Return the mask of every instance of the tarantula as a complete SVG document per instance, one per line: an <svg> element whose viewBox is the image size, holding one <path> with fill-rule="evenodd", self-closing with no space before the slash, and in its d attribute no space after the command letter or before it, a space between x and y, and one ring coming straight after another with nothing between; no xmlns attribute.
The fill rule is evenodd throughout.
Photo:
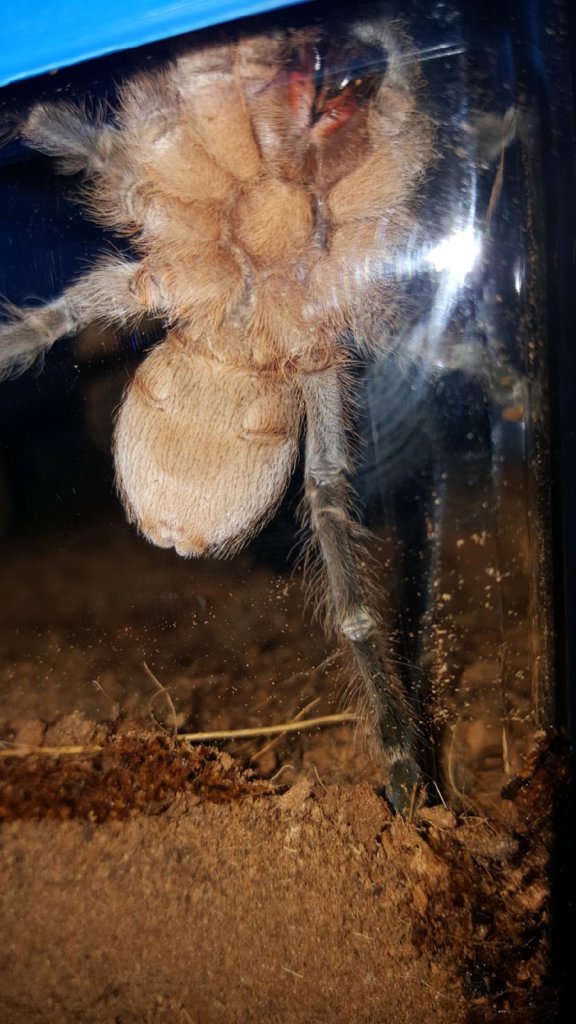
<svg viewBox="0 0 576 1024"><path fill-rule="evenodd" d="M24 143L54 158L61 173L85 175L84 199L94 219L131 239L135 258L106 257L55 300L41 307L19 309L0 329L0 370L22 369L63 336L75 334L94 320L133 327L148 313L166 322L166 337L145 357L127 390L116 421L114 449L118 489L129 518L150 541L189 557L235 553L272 515L286 490L305 431L305 500L311 541L323 568L329 624L351 652L388 767L390 801L402 810L420 777L415 751L415 728L408 700L390 669L363 558L361 531L351 512L348 412L351 401L349 371L354 352L373 357L387 352L399 305L392 267L414 230L419 187L432 155L430 122L420 108L418 70L402 28L383 17L340 26L279 29L260 34L213 33L207 43L188 42L165 68L136 75L120 87L115 110L92 118L68 103L40 103L31 109L20 131Z"/></svg>

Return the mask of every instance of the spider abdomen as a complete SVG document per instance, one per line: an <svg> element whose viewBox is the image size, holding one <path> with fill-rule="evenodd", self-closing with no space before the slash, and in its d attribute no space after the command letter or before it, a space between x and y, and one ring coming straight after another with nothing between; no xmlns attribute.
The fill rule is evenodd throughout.
<svg viewBox="0 0 576 1024"><path fill-rule="evenodd" d="M296 458L301 415L301 399L293 383L280 384L274 377L221 363L213 358L202 355L181 336L173 333L146 358L129 386L115 426L115 458L118 488L129 517L149 540L162 547L175 547L180 555L232 554L272 516L287 486Z"/></svg>

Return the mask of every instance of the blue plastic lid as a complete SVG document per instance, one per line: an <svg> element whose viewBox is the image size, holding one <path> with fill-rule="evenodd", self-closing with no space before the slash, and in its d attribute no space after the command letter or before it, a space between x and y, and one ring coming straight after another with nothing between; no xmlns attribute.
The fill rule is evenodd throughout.
<svg viewBox="0 0 576 1024"><path fill-rule="evenodd" d="M42 73L115 51L137 46L215 24L289 5L298 0L216 0L121 0L95 0L79 4L69 0L0 0L0 22L2 26L2 44L0 48L0 85Z"/></svg>

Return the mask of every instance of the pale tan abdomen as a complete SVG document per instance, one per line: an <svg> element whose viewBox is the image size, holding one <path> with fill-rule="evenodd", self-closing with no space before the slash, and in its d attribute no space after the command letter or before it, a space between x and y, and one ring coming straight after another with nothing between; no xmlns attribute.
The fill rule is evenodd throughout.
<svg viewBox="0 0 576 1024"><path fill-rule="evenodd" d="M115 459L119 491L129 516L152 542L163 547L174 546L179 554L191 556L232 553L272 515L285 490L296 459L300 421L300 399L297 389L274 378L222 364L185 347L173 334L146 358L128 389L118 417L115 435Z"/></svg>

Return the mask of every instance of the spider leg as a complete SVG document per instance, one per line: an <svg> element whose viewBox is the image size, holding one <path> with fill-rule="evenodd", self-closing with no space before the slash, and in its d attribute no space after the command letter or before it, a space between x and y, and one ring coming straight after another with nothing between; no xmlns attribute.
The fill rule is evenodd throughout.
<svg viewBox="0 0 576 1024"><path fill-rule="evenodd" d="M42 354L49 350L56 341L65 336L77 333L95 320L122 325L139 320L146 312L161 309L161 295L153 280L144 275L141 263L115 260L100 264L66 290L59 298L43 306L19 308L6 306L12 320L0 323L0 380L12 374L23 372Z"/></svg>
<svg viewBox="0 0 576 1024"><path fill-rule="evenodd" d="M335 631L353 653L362 688L389 771L388 797L398 812L406 811L421 777L415 758L415 727L410 707L401 684L390 669L380 631L378 614L372 605L369 582L358 537L360 531L350 514L351 490L346 478L348 468L347 445L343 416L342 387L339 371L333 369L303 376L302 383L307 419L305 494L309 509L312 538L319 551L327 584L328 613Z"/></svg>
<svg viewBox="0 0 576 1024"><path fill-rule="evenodd" d="M73 174L82 171L93 173L102 171L114 153L118 138L118 131L112 126L104 122L102 111L91 118L79 108L69 103L39 103L31 109L21 129L22 140L29 146L55 159L60 173Z"/></svg>

